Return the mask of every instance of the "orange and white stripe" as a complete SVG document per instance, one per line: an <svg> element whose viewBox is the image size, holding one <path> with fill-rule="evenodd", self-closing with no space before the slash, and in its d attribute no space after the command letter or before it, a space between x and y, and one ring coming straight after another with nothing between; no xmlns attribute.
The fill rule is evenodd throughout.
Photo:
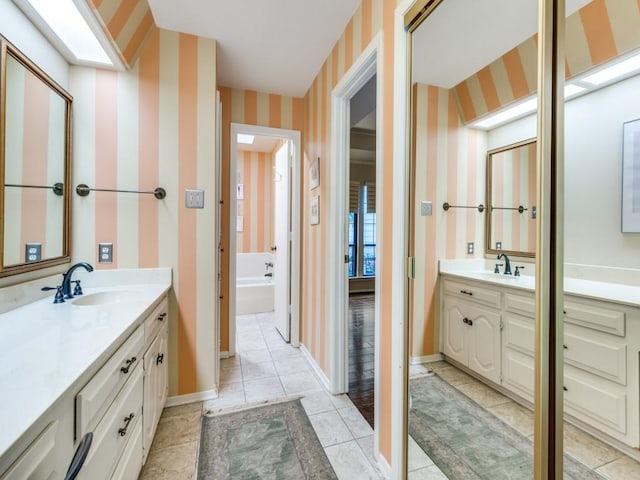
<svg viewBox="0 0 640 480"><path fill-rule="evenodd" d="M173 271L173 293L171 297L170 350L170 395L195 393L215 388L216 366L214 312L217 302L213 295L215 283L215 246L212 242L217 210L214 173L215 145L216 48L215 41L156 29L133 68L125 72L112 72L80 67L71 68L71 88L76 100L74 112L74 149L77 160L74 166L74 184L85 183L95 187L151 191L160 185L168 191L166 199L159 201L150 195L121 194L93 192L87 197L74 199L74 222L79 228L74 229L74 260L93 260L95 268L130 268L171 266ZM205 190L205 210L184 209L184 188L200 188ZM114 264L97 263L97 242L114 242Z"/></svg>
<svg viewBox="0 0 640 480"><path fill-rule="evenodd" d="M566 18L566 33L565 50L566 78L570 79L623 54L640 47L640 7L637 0L594 0ZM464 123L473 121L512 102L523 98L535 92L537 87L537 35L534 35L481 70L454 87L453 89Z"/></svg>

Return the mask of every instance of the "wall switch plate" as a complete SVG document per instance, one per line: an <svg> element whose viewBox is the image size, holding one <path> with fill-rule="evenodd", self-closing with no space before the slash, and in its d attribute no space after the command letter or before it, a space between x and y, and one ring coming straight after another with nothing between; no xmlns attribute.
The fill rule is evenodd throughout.
<svg viewBox="0 0 640 480"><path fill-rule="evenodd" d="M42 245L39 243L25 243L25 262L27 263L39 261L41 260Z"/></svg>
<svg viewBox="0 0 640 480"><path fill-rule="evenodd" d="M432 214L432 201L421 201L421 216L431 216Z"/></svg>
<svg viewBox="0 0 640 480"><path fill-rule="evenodd" d="M113 263L113 243L99 243L98 247L99 257L98 259L99 263Z"/></svg>
<svg viewBox="0 0 640 480"><path fill-rule="evenodd" d="M536 206L532 206L531 211L531 219L536 219L537 217L537 208Z"/></svg>
<svg viewBox="0 0 640 480"><path fill-rule="evenodd" d="M502 245L500 241L497 241L496 244L496 248L497 250L501 250L502 249Z"/></svg>
<svg viewBox="0 0 640 480"><path fill-rule="evenodd" d="M474 242L468 242L467 245L467 253L469 254L473 254L474 252Z"/></svg>
<svg viewBox="0 0 640 480"><path fill-rule="evenodd" d="M196 189L186 189L185 194L185 204L186 208L204 208L204 190Z"/></svg>

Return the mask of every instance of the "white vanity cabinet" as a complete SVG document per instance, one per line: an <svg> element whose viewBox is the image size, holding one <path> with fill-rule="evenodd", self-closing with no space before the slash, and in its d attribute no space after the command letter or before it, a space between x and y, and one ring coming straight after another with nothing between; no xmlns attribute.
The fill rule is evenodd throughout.
<svg viewBox="0 0 640 480"><path fill-rule="evenodd" d="M445 280L444 290L445 294L444 301L443 350L446 355L474 371L495 382L500 382L501 357L500 338L501 316L498 310L500 293L474 284L468 284Z"/></svg>

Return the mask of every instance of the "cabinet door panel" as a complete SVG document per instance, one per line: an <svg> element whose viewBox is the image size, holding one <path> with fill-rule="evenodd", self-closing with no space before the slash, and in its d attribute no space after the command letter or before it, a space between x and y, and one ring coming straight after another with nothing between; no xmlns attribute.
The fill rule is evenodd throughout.
<svg viewBox="0 0 640 480"><path fill-rule="evenodd" d="M445 354L451 358L466 365L468 360L467 349L467 330L470 326L462 321L466 318L459 301L454 299L445 298L444 306L445 310L444 327L444 344L443 349Z"/></svg>
<svg viewBox="0 0 640 480"><path fill-rule="evenodd" d="M474 307L470 307L468 311L473 324L469 329L469 368L486 377L490 380L499 383L501 366L500 362L501 354L500 329L500 314L487 310Z"/></svg>

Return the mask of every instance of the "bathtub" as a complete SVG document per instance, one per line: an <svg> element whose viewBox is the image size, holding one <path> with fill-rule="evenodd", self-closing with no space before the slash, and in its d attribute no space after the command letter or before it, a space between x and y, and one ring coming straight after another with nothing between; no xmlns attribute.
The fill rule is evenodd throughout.
<svg viewBox="0 0 640 480"><path fill-rule="evenodd" d="M273 278L264 276L267 271L273 272L272 268L266 269L265 263L269 262L274 263L274 256L270 253L238 253L236 263L236 314L243 314L269 312L274 311L274 287Z"/></svg>

